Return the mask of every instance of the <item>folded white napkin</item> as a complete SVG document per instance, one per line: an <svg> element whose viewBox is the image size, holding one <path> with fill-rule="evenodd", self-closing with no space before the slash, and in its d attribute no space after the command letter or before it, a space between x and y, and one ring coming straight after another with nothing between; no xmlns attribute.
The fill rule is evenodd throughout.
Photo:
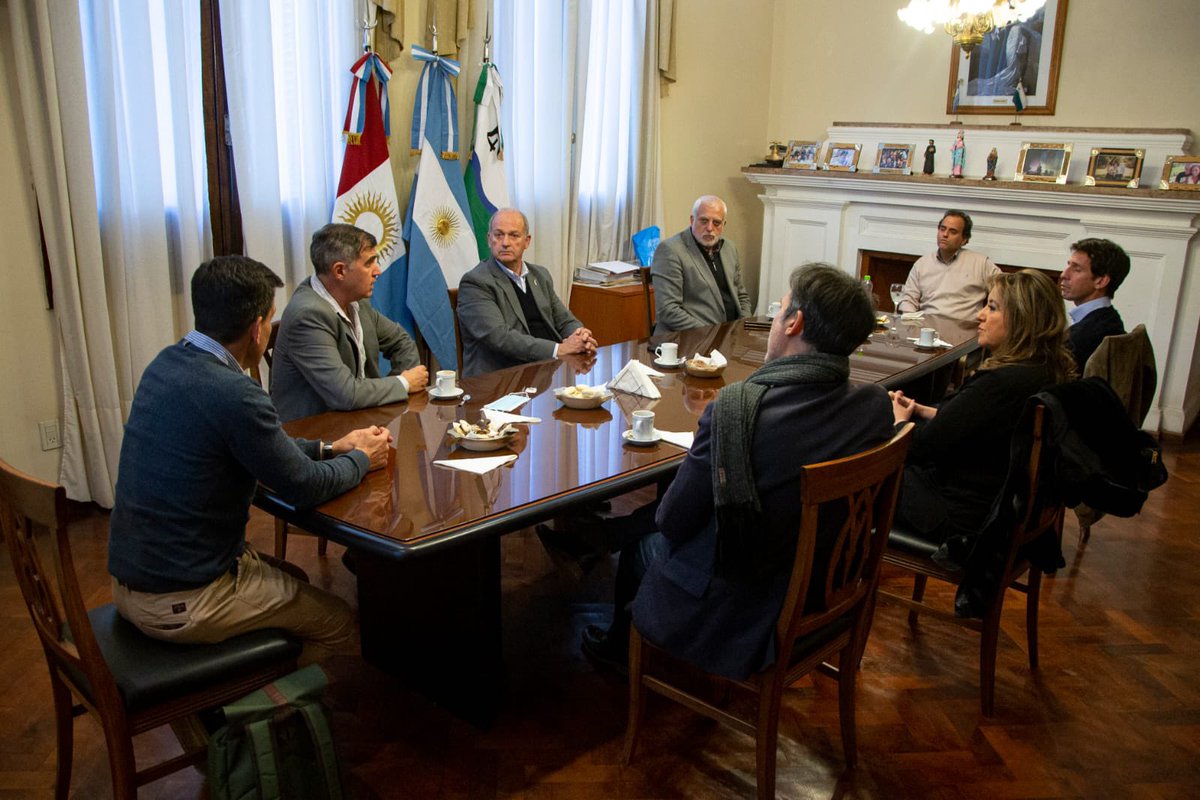
<svg viewBox="0 0 1200 800"><path fill-rule="evenodd" d="M905 312L901 314L901 319L907 321L923 320L923 311L915 311L913 312Z"/></svg>
<svg viewBox="0 0 1200 800"><path fill-rule="evenodd" d="M659 376L663 374L647 367L638 360L630 360L607 385L612 389L653 399L661 399L661 393L651 379L652 374Z"/></svg>
<svg viewBox="0 0 1200 800"><path fill-rule="evenodd" d="M512 412L519 408L531 399L527 395L519 393L508 394L484 406L484 410L492 410L504 412Z"/></svg>
<svg viewBox="0 0 1200 800"><path fill-rule="evenodd" d="M662 440L689 451L694 439L694 433L690 432L681 432L667 431L660 429L655 430L661 436Z"/></svg>
<svg viewBox="0 0 1200 800"><path fill-rule="evenodd" d="M720 368L727 365L727 358L716 349L713 349L708 356L702 356L697 352L692 359L698 361L704 364L708 364L715 368Z"/></svg>
<svg viewBox="0 0 1200 800"><path fill-rule="evenodd" d="M940 338L936 338L933 345L934 347L951 349L954 345ZM908 341L917 344L920 340L915 337L908 337Z"/></svg>
<svg viewBox="0 0 1200 800"><path fill-rule="evenodd" d="M483 410L485 415L490 421L498 424L511 423L541 423L541 418L514 414L485 407Z"/></svg>
<svg viewBox="0 0 1200 800"><path fill-rule="evenodd" d="M511 454L499 456L463 458L447 460L434 460L434 465L468 472L481 475L503 466L517 459L518 455Z"/></svg>

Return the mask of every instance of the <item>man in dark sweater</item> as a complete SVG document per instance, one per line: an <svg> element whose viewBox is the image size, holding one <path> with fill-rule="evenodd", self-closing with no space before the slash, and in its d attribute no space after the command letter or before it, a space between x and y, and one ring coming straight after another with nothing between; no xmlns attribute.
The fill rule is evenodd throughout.
<svg viewBox="0 0 1200 800"><path fill-rule="evenodd" d="M1088 359L1106 336L1125 334L1123 322L1112 302L1112 296L1130 272L1130 259L1121 247L1107 239L1085 238L1075 243L1059 282L1063 299L1074 303L1074 308L1067 310L1072 322L1068 330L1069 346L1076 360L1078 372L1082 376Z"/></svg>
<svg viewBox="0 0 1200 800"><path fill-rule="evenodd" d="M244 533L256 484L261 480L298 507L314 506L358 484L369 470L386 465L390 437L386 429L374 427L357 430L330 444L287 437L267 393L242 371L260 360L269 340L278 277L262 264L243 256L222 256L201 264L190 284L196 327L182 341L163 350L142 374L125 430L110 528L108 568L115 602L122 615L153 638L178 642L214 642L252 630L271 627L288 630L304 642L303 663L319 660L351 639L355 623L345 601L310 585L247 546Z"/></svg>

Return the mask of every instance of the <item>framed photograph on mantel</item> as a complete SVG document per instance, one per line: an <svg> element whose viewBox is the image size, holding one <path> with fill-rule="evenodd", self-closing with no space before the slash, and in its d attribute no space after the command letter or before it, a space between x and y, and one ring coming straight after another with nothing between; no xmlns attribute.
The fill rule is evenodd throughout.
<svg viewBox="0 0 1200 800"><path fill-rule="evenodd" d="M1015 180L1065 184L1072 150L1072 144L1056 143L1024 143L1020 149Z"/></svg>
<svg viewBox="0 0 1200 800"><path fill-rule="evenodd" d="M858 161L861 151L861 144L853 143L837 143L831 142L827 145L823 167L826 170L856 172Z"/></svg>
<svg viewBox="0 0 1200 800"><path fill-rule="evenodd" d="M1019 81L1025 92L1023 115L1049 115L1055 113L1057 89L1068 0L1046 0L1045 4L1030 19L991 31L967 58L957 45L952 46L946 114L1017 114L1013 98Z"/></svg>
<svg viewBox="0 0 1200 800"><path fill-rule="evenodd" d="M1200 191L1200 157L1190 156L1170 156L1166 160L1159 186L1159 189Z"/></svg>
<svg viewBox="0 0 1200 800"><path fill-rule="evenodd" d="M1145 151L1138 149L1092 148L1084 186L1111 186L1135 189L1139 186Z"/></svg>
<svg viewBox="0 0 1200 800"><path fill-rule="evenodd" d="M784 162L782 167L793 169L806 169L815 170L820 168L820 147L818 141L790 140Z"/></svg>
<svg viewBox="0 0 1200 800"><path fill-rule="evenodd" d="M880 143L877 150L875 166L872 171L877 174L899 174L912 175L911 163L914 144L898 144Z"/></svg>

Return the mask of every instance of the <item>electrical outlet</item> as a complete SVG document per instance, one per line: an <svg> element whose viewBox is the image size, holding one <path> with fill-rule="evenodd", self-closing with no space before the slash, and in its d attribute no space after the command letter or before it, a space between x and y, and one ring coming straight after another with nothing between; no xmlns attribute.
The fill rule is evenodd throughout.
<svg viewBox="0 0 1200 800"><path fill-rule="evenodd" d="M41 442L41 450L48 451L62 447L60 432L59 423L57 420L46 420L38 423Z"/></svg>

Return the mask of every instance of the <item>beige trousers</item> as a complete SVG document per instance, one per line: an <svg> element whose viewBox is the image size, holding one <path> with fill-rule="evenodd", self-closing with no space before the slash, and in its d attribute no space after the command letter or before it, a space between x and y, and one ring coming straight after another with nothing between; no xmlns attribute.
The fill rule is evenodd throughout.
<svg viewBox="0 0 1200 800"><path fill-rule="evenodd" d="M300 665L322 660L351 642L355 627L352 611L343 599L316 587L273 565L248 546L239 559L236 576L227 573L206 586L173 593L143 593L128 589L114 579L112 585L114 602L121 615L150 637L170 642L189 643L213 643L254 630L276 627L287 631L303 641Z"/></svg>

